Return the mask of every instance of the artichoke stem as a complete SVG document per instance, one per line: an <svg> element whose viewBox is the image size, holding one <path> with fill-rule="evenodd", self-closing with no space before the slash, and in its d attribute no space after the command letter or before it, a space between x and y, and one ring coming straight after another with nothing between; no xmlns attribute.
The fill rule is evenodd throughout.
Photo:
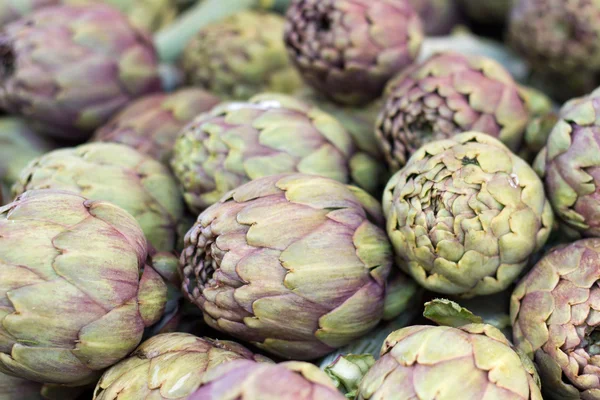
<svg viewBox="0 0 600 400"><path fill-rule="evenodd" d="M156 33L154 37L154 43L161 61L168 63L178 60L185 47L189 41L200 29L213 22L218 21L236 13L256 6L257 0L206 0L191 8L172 24L164 29Z"/></svg>

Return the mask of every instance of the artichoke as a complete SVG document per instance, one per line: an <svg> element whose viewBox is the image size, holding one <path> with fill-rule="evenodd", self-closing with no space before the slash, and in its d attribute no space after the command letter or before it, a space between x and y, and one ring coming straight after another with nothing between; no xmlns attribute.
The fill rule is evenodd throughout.
<svg viewBox="0 0 600 400"><path fill-rule="evenodd" d="M555 249L544 256L541 260L518 285L513 293L511 301L511 315L515 344L537 362L546 398L559 400L600 399L600 375L598 357L598 327L600 323L597 318L600 301L598 295L598 279L600 275L600 239L584 239Z"/></svg>
<svg viewBox="0 0 600 400"><path fill-rule="evenodd" d="M128 16L131 23L138 28L150 31L155 31L173 21L178 11L172 0L4 0L0 5L0 27L8 23L18 19L38 9L45 7L59 5L90 5L100 3L108 4L117 8Z"/></svg>
<svg viewBox="0 0 600 400"><path fill-rule="evenodd" d="M598 44L600 37L600 3L596 1L580 0L516 0L511 13L509 27L509 39L513 47L537 69L544 71L553 71L565 74L570 73L581 75L588 71L600 72L600 48ZM484 3L477 0L472 2Z"/></svg>
<svg viewBox="0 0 600 400"><path fill-rule="evenodd" d="M110 201L126 210L139 222L148 241L157 251L171 251L175 249L178 239L179 225L184 217L184 205L176 183L168 169L157 161L125 145L106 143L94 143L72 148L58 149L32 161L22 172L12 191L15 197L26 191L37 189L56 189L72 191L90 199Z"/></svg>
<svg viewBox="0 0 600 400"><path fill-rule="evenodd" d="M199 117L185 129L175 143L172 167L183 189L185 200L190 208L199 212L218 201L225 193L252 179L287 172L298 172L325 176L345 183L352 181L372 193L382 186L385 173L377 159L363 152L359 152L351 136L338 121L322 111L285 95L264 94L256 96L245 103L226 103Z"/></svg>
<svg viewBox="0 0 600 400"><path fill-rule="evenodd" d="M104 5L84 6L62 6L42 8L24 18L6 25L0 34L0 107L12 113L20 114L30 122L35 123L35 128L48 135L73 140L87 139L95 128L99 127L130 101L139 96L161 89L156 53L148 36L132 27L123 15L114 8Z"/></svg>
<svg viewBox="0 0 600 400"><path fill-rule="evenodd" d="M437 53L422 63L408 68L390 83L386 103L378 119L376 126L376 133L389 165L393 171L402 168L410 156L423 145L431 141L449 138L456 134L471 130L479 131L496 137L515 152L520 148L529 116L525 95L504 68L497 62L485 57L466 55L451 52Z"/></svg>
<svg viewBox="0 0 600 400"><path fill-rule="evenodd" d="M20 171L31 161L49 151L54 147L53 144L41 137L22 119L10 117L0 117L0 194L2 191L1 186L9 188L18 178Z"/></svg>
<svg viewBox="0 0 600 400"><path fill-rule="evenodd" d="M92 140L104 142L112 142L125 144L168 165L172 155L174 143L181 129L198 115L211 109L219 103L219 99L204 90L191 88L183 89L171 94L155 94L144 97L132 103L96 132Z"/></svg>
<svg viewBox="0 0 600 400"><path fill-rule="evenodd" d="M598 117L600 113L600 88L587 97L575 99L565 104L560 112L560 119L551 132L547 142L545 153L545 175L544 180L547 193L556 214L567 226L578 231L585 236L600 237L600 202L598 198L600 191L600 175L596 172L600 164L600 123Z"/></svg>
<svg viewBox="0 0 600 400"><path fill-rule="evenodd" d="M458 5L455 0L408 0L420 16L423 23L425 34L434 36L439 35L445 35L451 32L452 28L461 21L460 11Z"/></svg>
<svg viewBox="0 0 600 400"><path fill-rule="evenodd" d="M312 175L288 174L256 179L231 191L217 203L203 212L185 238L186 247L181 256L183 288L189 299L203 310L205 321L212 327L254 344L260 348L282 357L300 360L314 359L348 343L366 333L378 323L383 316L386 281L392 265L392 250L384 231L378 226L384 222L378 202L360 189L326 178Z"/></svg>
<svg viewBox="0 0 600 400"><path fill-rule="evenodd" d="M520 357L500 331L491 325L474 323L458 327L417 325L404 328L389 335L381 349L381 357L367 373L359 385L358 400L408 399L423 400L428 399L445 400L468 399L505 400L542 400L534 365L525 357Z"/></svg>
<svg viewBox="0 0 600 400"><path fill-rule="evenodd" d="M255 362L247 360L237 360L219 366L204 374L200 388L187 399L192 400L263 400L267 399L288 400L344 400L345 398L335 387L327 375L315 366L305 362L286 362L275 365Z"/></svg>
<svg viewBox="0 0 600 400"><path fill-rule="evenodd" d="M220 96L232 99L245 100L257 93L265 91L284 93L292 93L302 86L301 79L289 60L282 39L284 28L284 18L276 14L246 11L209 25L200 30L188 44L182 56L182 67L186 74L188 83L203 87Z"/></svg>
<svg viewBox="0 0 600 400"><path fill-rule="evenodd" d="M218 365L236 360L254 360L266 363L272 363L268 358L254 354L244 347L234 342L213 340L208 338L202 338L183 333L171 333L156 336L144 342L126 359L106 371L98 383L94 393L94 400L139 399L187 399L204 382L204 378L207 373Z"/></svg>
<svg viewBox="0 0 600 400"><path fill-rule="evenodd" d="M548 238L553 226L553 216L550 204L546 198L541 180L528 164L516 156L496 139L482 133L468 132L449 139L429 143L416 152L405 167L392 177L384 192L383 207L387 222L387 231L399 260L399 265L413 276L417 282L431 291L468 297L497 293L507 288L525 268L531 255L542 248Z"/></svg>
<svg viewBox="0 0 600 400"><path fill-rule="evenodd" d="M77 386L95 382L102 370L114 364L131 352L140 342L144 329L158 321L164 310L167 288L160 275L146 263L148 253L143 232L135 220L124 210L108 202L89 200L75 193L55 190L28 191L8 205L0 208L0 281L2 285L2 306L0 330L0 372L33 381Z"/></svg>
<svg viewBox="0 0 600 400"><path fill-rule="evenodd" d="M484 24L497 23L501 24L506 22L514 2L520 0L459 0L459 2L468 17L479 23ZM445 0L450 2L455 0ZM561 2L566 0L557 0Z"/></svg>
<svg viewBox="0 0 600 400"><path fill-rule="evenodd" d="M419 17L407 0L294 0L288 10L285 34L285 41L290 57L295 63L307 83L325 95L342 104L357 105L364 104L380 97L387 81L417 58L423 39L423 29Z"/></svg>

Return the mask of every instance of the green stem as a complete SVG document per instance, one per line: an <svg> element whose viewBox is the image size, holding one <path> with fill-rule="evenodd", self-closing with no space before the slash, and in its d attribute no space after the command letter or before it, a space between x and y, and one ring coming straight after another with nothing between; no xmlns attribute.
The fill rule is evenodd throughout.
<svg viewBox="0 0 600 400"><path fill-rule="evenodd" d="M238 12L254 7L257 0L205 0L187 11L176 21L172 24L164 29L156 33L154 37L154 42L160 58L162 62L172 63L178 60L188 42L200 29L213 22L221 20Z"/></svg>

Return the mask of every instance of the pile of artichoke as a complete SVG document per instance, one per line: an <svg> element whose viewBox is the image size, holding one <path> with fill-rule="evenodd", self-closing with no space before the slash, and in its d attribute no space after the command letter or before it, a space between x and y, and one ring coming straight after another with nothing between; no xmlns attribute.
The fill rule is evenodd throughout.
<svg viewBox="0 0 600 400"><path fill-rule="evenodd" d="M0 400L343 400L543 400L600 400L600 1L578 0L0 0Z"/></svg>

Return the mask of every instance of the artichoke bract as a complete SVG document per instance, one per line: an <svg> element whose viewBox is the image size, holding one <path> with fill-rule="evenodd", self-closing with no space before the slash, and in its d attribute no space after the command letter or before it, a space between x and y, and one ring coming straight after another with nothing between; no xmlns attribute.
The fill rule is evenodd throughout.
<svg viewBox="0 0 600 400"><path fill-rule="evenodd" d="M600 39L600 3L594 1L578 0L514 0L515 3L510 16L509 31L509 40L513 47L537 69L544 71L554 71L562 73L574 73L580 75L587 71L599 72L600 68L600 48L597 44ZM561 86L568 84L563 82Z"/></svg>
<svg viewBox="0 0 600 400"><path fill-rule="evenodd" d="M243 360L236 360L217 367L207 372L204 376L199 390L190 396L188 400L263 400L267 399L290 400L344 400L345 398L335 387L327 375L314 365L304 362L284 362L276 365Z"/></svg>
<svg viewBox="0 0 600 400"><path fill-rule="evenodd" d="M444 35L450 33L453 27L461 21L461 17L459 8L457 2L453 0L408 0L420 16L424 27L426 35Z"/></svg>
<svg viewBox="0 0 600 400"><path fill-rule="evenodd" d="M211 24L200 30L188 44L182 56L182 67L186 74L188 83L203 87L222 97L237 100L246 100L257 93L266 91L291 94L302 86L302 80L288 58L282 38L284 30L284 18L277 14L252 11L246 11L235 14L225 20Z"/></svg>
<svg viewBox="0 0 600 400"><path fill-rule="evenodd" d="M420 50L423 39L423 29L419 16L407 0L293 0L288 11L285 35L285 42L290 56L308 84L337 102L354 105L367 103L381 96L386 82L400 71L415 61Z"/></svg>
<svg viewBox="0 0 600 400"><path fill-rule="evenodd" d="M296 174L286 174L256 179L231 191L217 203L203 212L185 238L186 245L180 260L184 293L204 311L204 319L211 326L279 356L299 360L315 359L362 336L377 324L383 316L386 281L392 265L392 250L384 231L379 227L384 222L379 203L361 189L319 176Z"/></svg>
<svg viewBox="0 0 600 400"><path fill-rule="evenodd" d="M545 396L549 399L563 400L592 399L600 399L600 372L598 368L598 327L600 323L597 317L600 302L598 294L598 280L600 276L600 239L591 238L582 240L556 248L544 256L514 290L511 301L511 317L513 324L513 333L515 344L537 362Z"/></svg>
<svg viewBox="0 0 600 400"><path fill-rule="evenodd" d="M540 179L530 166L493 137L481 133L469 132L448 139L429 143L416 152L405 167L392 177L384 191L383 206L387 221L387 231L396 252L399 265L413 276L416 281L431 291L468 297L497 293L507 288L525 268L531 255L542 248L549 236L553 226L553 214Z"/></svg>
<svg viewBox="0 0 600 400"><path fill-rule="evenodd" d="M522 142L529 117L525 99L518 86L502 65L487 57L467 55L451 52L442 52L434 55L428 59L407 69L392 81L387 90L387 99L376 125L376 133L390 168L395 171L402 167L411 155L423 145L431 141L449 138L456 134L471 130L485 133L498 138L514 151L518 150Z"/></svg>
<svg viewBox="0 0 600 400"><path fill-rule="evenodd" d="M534 365L525 357L521 357L498 329L486 324L468 324L458 328L446 326L410 326L397 331L388 336L381 350L380 358L359 383L358 400L411 399L429 399L444 400L467 399L506 400L542 400Z"/></svg>
<svg viewBox="0 0 600 400"><path fill-rule="evenodd" d="M572 100L564 105L560 112L560 119L551 132L547 142L546 149L544 182L548 196L557 215L566 225L578 231L585 236L600 236L600 201L598 197L600 190L600 176L597 171L600 166L600 123L598 117L600 113L600 90L596 90L588 96Z"/></svg>
<svg viewBox="0 0 600 400"><path fill-rule="evenodd" d="M182 187L185 200L191 209L199 212L218 201L225 193L252 179L276 174L297 172L325 176L345 183L353 182L372 193L383 186L386 173L376 158L358 150L353 138L336 119L314 107L286 95L266 94L256 96L244 103L226 103L216 107L210 112L200 116L184 129L175 144L172 168Z"/></svg>
<svg viewBox="0 0 600 400"><path fill-rule="evenodd" d="M50 151L55 147L54 144L37 134L23 119L12 117L0 117L0 186L5 185L9 188L18 178L21 171L30 162L34 159L41 156L45 153Z"/></svg>
<svg viewBox="0 0 600 400"><path fill-rule="evenodd" d="M35 125L36 129L48 135L71 140L87 139L95 129L105 123L110 117L135 98L161 89L157 57L151 41L144 33L132 27L125 17L117 10L107 5L98 4L86 6L59 6L42 8L4 27L0 34L0 108L22 116Z"/></svg>
<svg viewBox="0 0 600 400"><path fill-rule="evenodd" d="M188 88L180 90L171 94L156 94L143 97L132 103L105 125L96 131L93 141L121 143L127 145L164 163L168 164L172 156L173 147L181 129L198 115L211 109L220 102L218 98L201 89Z"/></svg>
<svg viewBox="0 0 600 400"><path fill-rule="evenodd" d="M178 241L178 230L184 216L184 204L176 182L165 165L125 145L109 143L94 143L76 147L56 150L32 161L21 173L18 181L13 185L12 192L15 197L26 191L37 189L56 189L72 191L93 200L102 200L109 201L121 207L131 214L140 224L149 243L158 251L173 251Z"/></svg>
<svg viewBox="0 0 600 400"><path fill-rule="evenodd" d="M157 322L161 316L166 302L166 286L159 274L146 263L148 251L143 233L137 222L124 210L108 202L89 200L75 193L55 190L28 191L8 205L0 208L0 280L3 284L0 332L0 372L35 381L75 386L93 383L102 370L114 364L131 352L140 342L145 328Z"/></svg>
<svg viewBox="0 0 600 400"><path fill-rule="evenodd" d="M129 357L107 370L97 384L94 395L94 400L113 400L125 398L130 400L155 398L160 399L187 399L204 381L204 376L218 365L236 360L250 360L268 363L273 363L268 358L254 354L249 350L235 342L223 341L197 337L186 333L172 333L159 335L149 339L140 345Z"/></svg>

